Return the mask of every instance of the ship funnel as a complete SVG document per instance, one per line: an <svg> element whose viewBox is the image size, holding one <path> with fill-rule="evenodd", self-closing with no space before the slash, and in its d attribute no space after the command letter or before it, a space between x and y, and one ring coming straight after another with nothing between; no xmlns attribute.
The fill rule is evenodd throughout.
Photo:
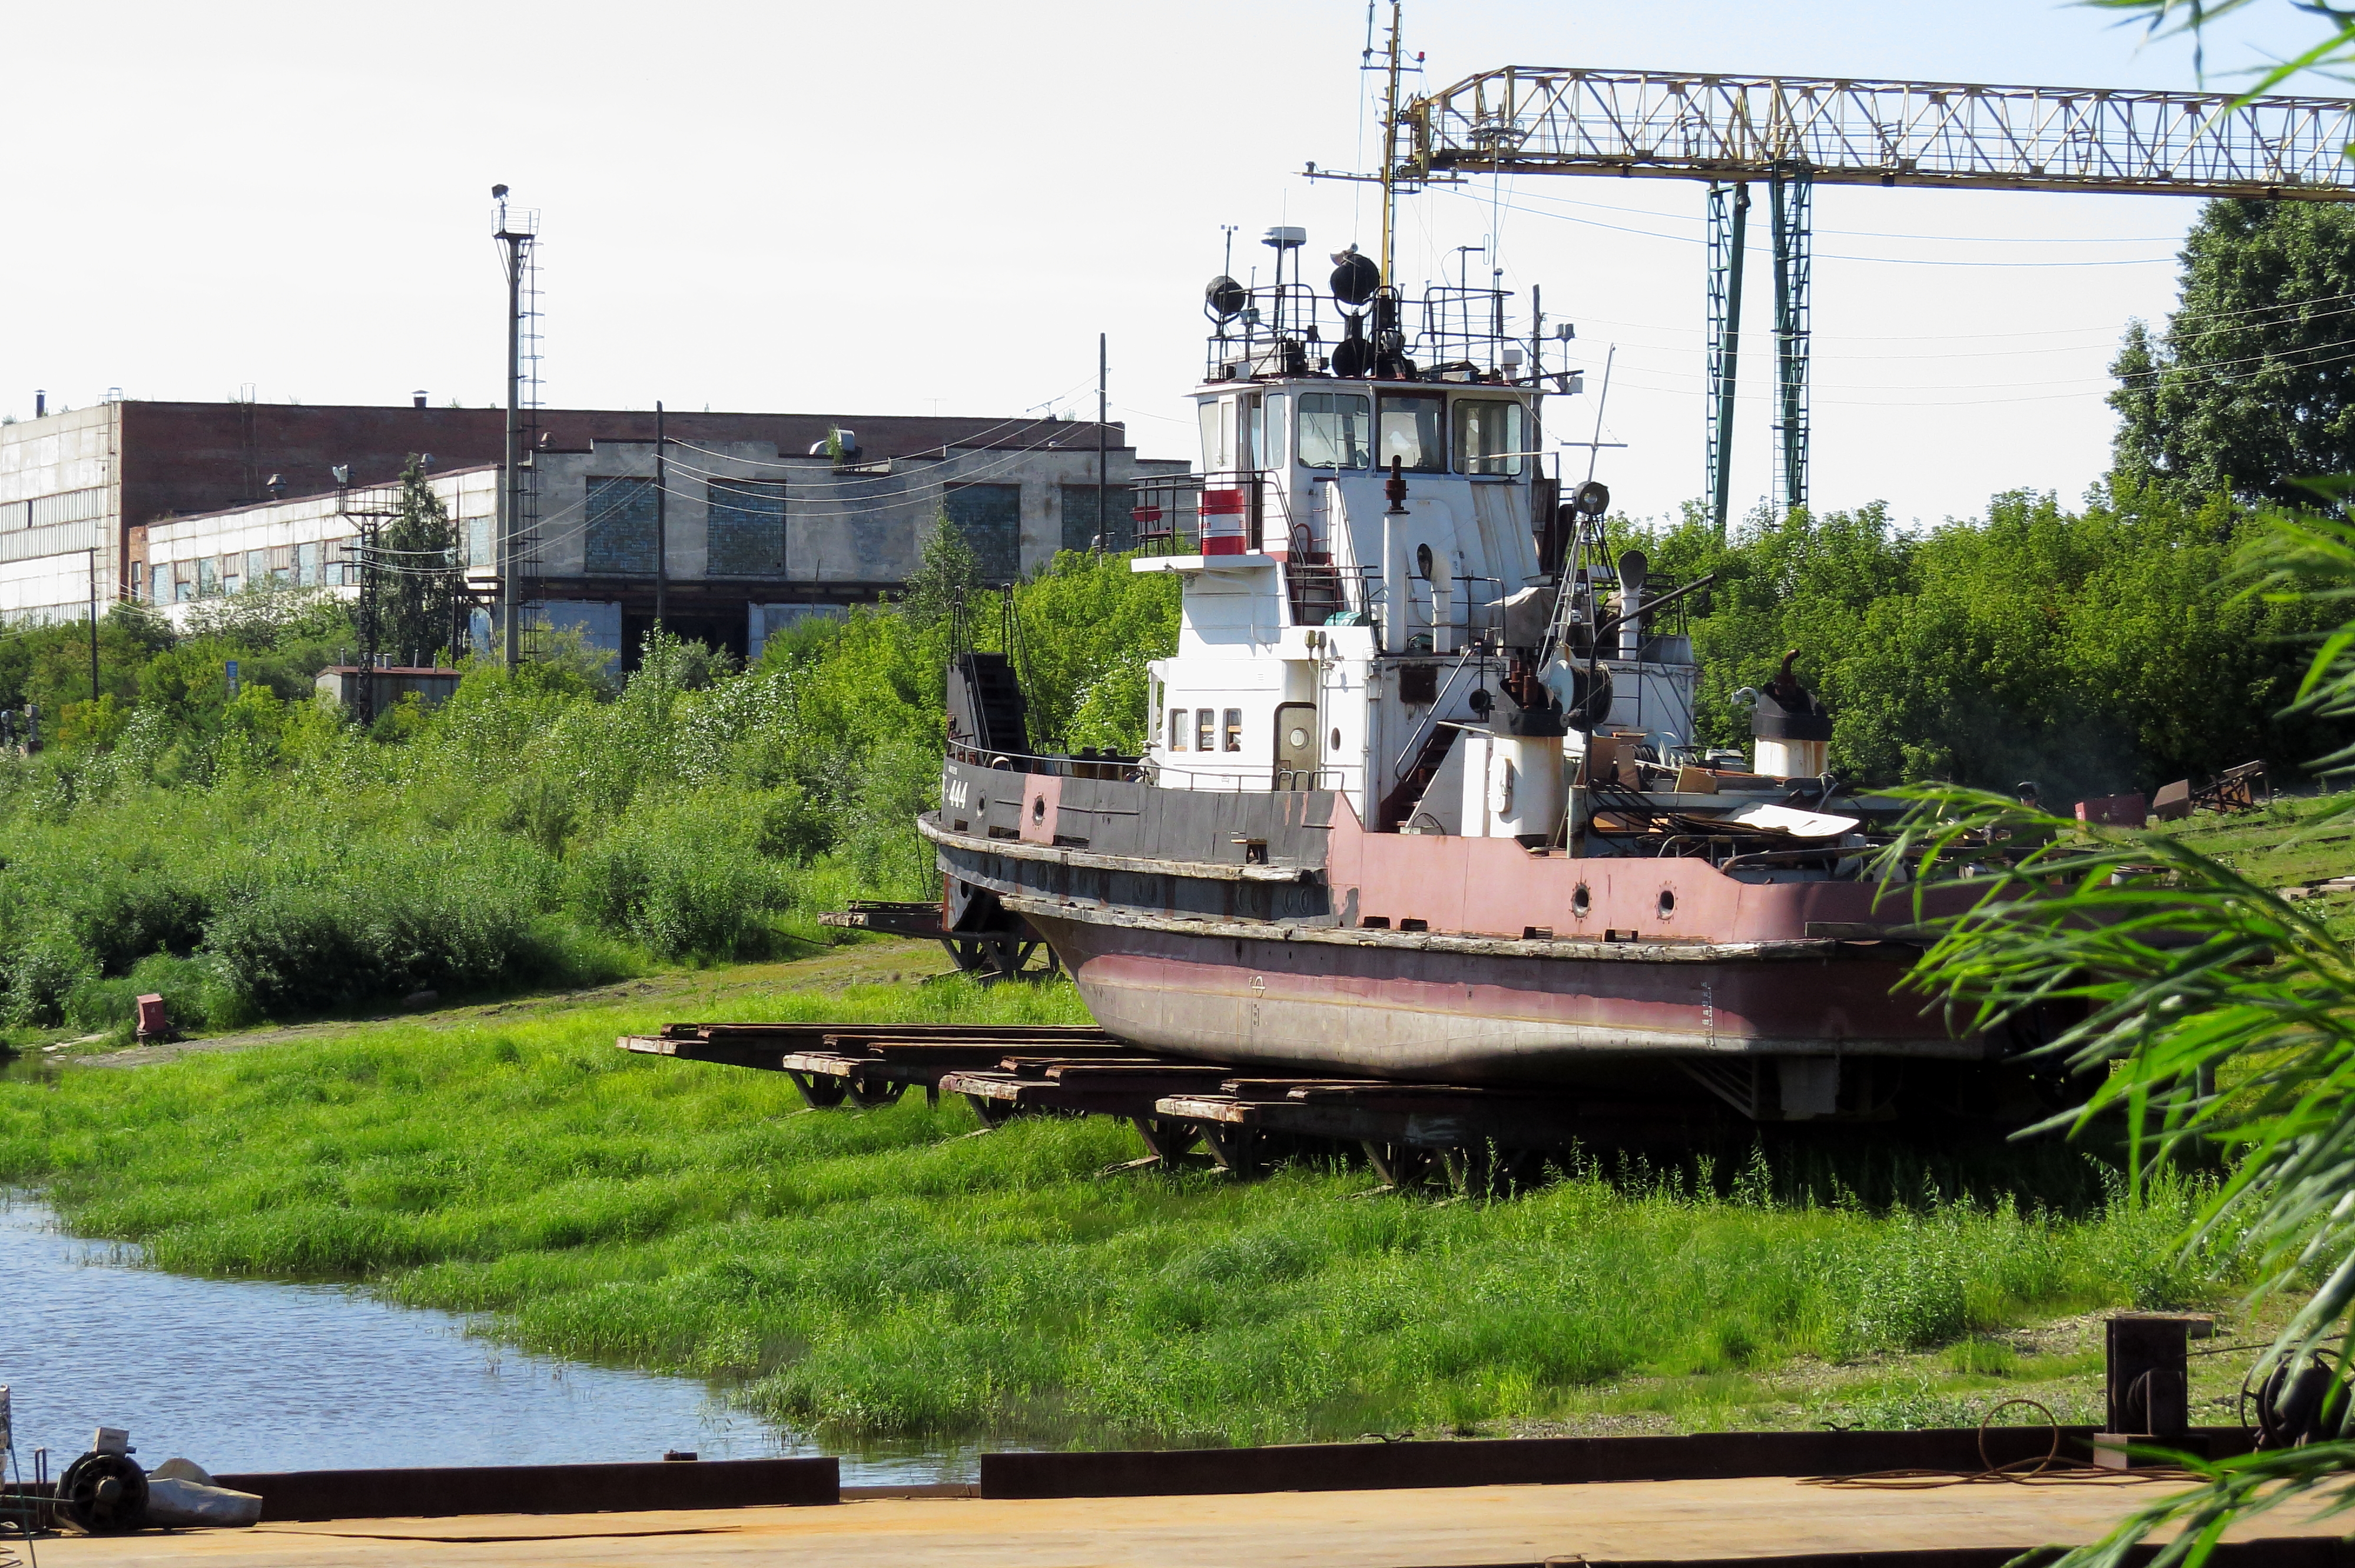
<svg viewBox="0 0 2355 1568"><path fill-rule="evenodd" d="M1641 550L1631 549L1619 556L1617 567L1621 587L1617 613L1623 618L1619 629L1619 657L1624 660L1640 660L1643 637L1642 609L1648 567L1647 558Z"/></svg>
<svg viewBox="0 0 2355 1568"><path fill-rule="evenodd" d="M1802 686L1791 668L1800 652L1795 649L1785 655L1780 673L1761 691L1750 715L1754 745L1753 768L1760 775L1777 778L1820 777L1828 768L1828 744L1832 735L1833 720L1824 704Z"/></svg>

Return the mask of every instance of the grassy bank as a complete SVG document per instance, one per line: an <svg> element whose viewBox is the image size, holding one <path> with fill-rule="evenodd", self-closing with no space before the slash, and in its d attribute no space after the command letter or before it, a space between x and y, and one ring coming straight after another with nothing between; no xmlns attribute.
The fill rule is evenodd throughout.
<svg viewBox="0 0 2355 1568"><path fill-rule="evenodd" d="M782 1076L626 1056L612 1039L680 1015L660 1001L374 1030L127 1070L72 1066L43 1082L0 1082L0 1181L42 1185L78 1233L144 1244L157 1265L184 1271L362 1280L393 1300L493 1313L496 1332L533 1349L720 1379L762 1414L839 1443L918 1434L1085 1444L1348 1437L1368 1431L1511 1430L1641 1408L1686 1422L1743 1421L1746 1406L1790 1406L1779 1419L1904 1422L2024 1370L1974 1336L2073 1311L2206 1299L2227 1288L2210 1262L2172 1253L2184 1195L2108 1203L2078 1155L2013 1159L2014 1191L1966 1181L1959 1165L1908 1155L1645 1172L1591 1171L1494 1203L1368 1197L1364 1171L1303 1165L1246 1186L1208 1174L1099 1176L1140 1151L1126 1128L1105 1121L1026 1120L982 1136L963 1104L808 1114ZM1069 988L975 990L962 980L738 998L729 1015L1064 1022L1082 1016Z"/></svg>

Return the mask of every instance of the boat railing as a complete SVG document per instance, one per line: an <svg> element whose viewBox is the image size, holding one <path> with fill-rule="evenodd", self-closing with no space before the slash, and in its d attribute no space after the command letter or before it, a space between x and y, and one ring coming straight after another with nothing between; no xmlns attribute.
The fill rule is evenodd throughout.
<svg viewBox="0 0 2355 1568"><path fill-rule="evenodd" d="M1199 768L1177 767L1154 759L1085 748L1072 755L978 748L954 742L946 747L949 759L982 768L1039 775L1143 783L1160 787L1241 793L1274 790L1331 789L1343 788L1344 768L1275 767L1272 778L1265 767Z"/></svg>
<svg viewBox="0 0 2355 1568"><path fill-rule="evenodd" d="M1183 789L1199 791L1236 793L1344 789L1345 770L1338 768L1275 768L1272 776L1264 765L1247 768L1188 768L1148 758L1139 768L1143 782L1163 788Z"/></svg>
<svg viewBox="0 0 2355 1568"><path fill-rule="evenodd" d="M1143 777L1144 758L1083 747L1077 754L1053 754L973 747L953 741L946 747L949 759L977 767L1041 775L1136 782Z"/></svg>
<svg viewBox="0 0 2355 1568"><path fill-rule="evenodd" d="M1531 385L1538 367L1522 362L1529 344L1507 327L1508 290L1470 285L1428 285L1418 302L1389 291L1364 304L1349 305L1299 281L1235 289L1232 314L1218 319L1206 343L1205 377L1213 383L1324 375L1360 378L1375 367L1375 349L1394 329L1415 379Z"/></svg>
<svg viewBox="0 0 2355 1568"><path fill-rule="evenodd" d="M1147 556L1262 553L1273 548L1289 549L1297 531L1286 494L1270 470L1235 469L1197 473L1156 476L1131 482L1131 512L1137 551Z"/></svg>

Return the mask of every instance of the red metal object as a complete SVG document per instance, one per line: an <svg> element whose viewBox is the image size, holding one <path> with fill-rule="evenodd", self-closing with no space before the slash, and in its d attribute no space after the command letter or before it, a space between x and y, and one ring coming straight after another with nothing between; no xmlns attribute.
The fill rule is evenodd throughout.
<svg viewBox="0 0 2355 1568"><path fill-rule="evenodd" d="M2075 816L2078 821L2088 824L2140 828L2147 825L2149 813L2147 798L2139 792L2078 801L2075 806Z"/></svg>
<svg viewBox="0 0 2355 1568"><path fill-rule="evenodd" d="M1247 497L1243 489L1206 489L1201 494L1200 510L1201 551L1205 556L1247 554L1245 522Z"/></svg>
<svg viewBox="0 0 2355 1568"><path fill-rule="evenodd" d="M136 1038L143 1043L176 1038L176 1033L170 1025L163 995L151 993L136 997L137 1021Z"/></svg>

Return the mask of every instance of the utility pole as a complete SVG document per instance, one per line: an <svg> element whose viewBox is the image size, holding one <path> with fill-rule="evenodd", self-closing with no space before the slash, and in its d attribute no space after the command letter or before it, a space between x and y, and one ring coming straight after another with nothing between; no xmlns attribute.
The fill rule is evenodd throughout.
<svg viewBox="0 0 2355 1568"><path fill-rule="evenodd" d="M519 534L522 505L520 433L521 413L521 329L522 285L532 233L509 227L506 201L508 185L494 185L491 195L498 203L499 228L494 237L503 247L507 286L506 400L502 520L498 556L501 598L500 633L505 666L513 671L520 663L520 593Z"/></svg>
<svg viewBox="0 0 2355 1568"><path fill-rule="evenodd" d="M666 430L664 403L657 399L655 406L657 431L655 462L655 630L662 630L666 616Z"/></svg>
<svg viewBox="0 0 2355 1568"><path fill-rule="evenodd" d="M1108 334L1099 333L1099 408L1097 441L1098 472L1096 504L1097 514L1093 543L1099 554L1112 546L1107 511L1108 493L1108 438L1106 422L1108 416Z"/></svg>
<svg viewBox="0 0 2355 1568"><path fill-rule="evenodd" d="M100 668L97 576L98 552L94 546L90 552L90 624L91 695L92 703L100 698Z"/></svg>

